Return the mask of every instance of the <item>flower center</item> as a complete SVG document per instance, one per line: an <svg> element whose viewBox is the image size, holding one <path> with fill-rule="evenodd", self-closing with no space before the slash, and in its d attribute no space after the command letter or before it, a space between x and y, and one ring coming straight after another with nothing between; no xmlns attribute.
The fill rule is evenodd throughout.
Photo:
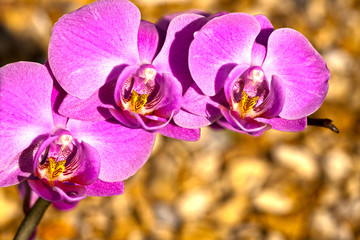
<svg viewBox="0 0 360 240"><path fill-rule="evenodd" d="M46 169L47 173L47 178L50 184L50 185L54 185L54 180L60 176L64 171L65 170L65 166L66 160L58 161L55 159L51 157L50 157L48 162L43 165L44 169Z"/></svg>
<svg viewBox="0 0 360 240"><path fill-rule="evenodd" d="M38 162L38 166L35 172L35 176L39 177L41 179L47 179L50 185L53 186L55 181L65 181L70 179L72 174L77 167L77 161L69 162L73 159L76 152L76 148L73 142L73 137L67 134L63 134L54 141L49 144L42 157L42 163ZM68 160L69 164L66 164Z"/></svg>
<svg viewBox="0 0 360 240"><path fill-rule="evenodd" d="M139 94L134 90L132 90L131 98L128 101L130 105L131 111L132 112L138 113L144 107L147 102L147 97L148 99L149 94Z"/></svg>
<svg viewBox="0 0 360 240"><path fill-rule="evenodd" d="M152 113L153 109L152 108L158 103L158 99L157 95L159 91L159 85L156 81L157 72L154 66L147 64L139 67L132 77L127 80L124 85L122 89L121 98L122 108L131 112L143 115L147 115Z"/></svg>
<svg viewBox="0 0 360 240"><path fill-rule="evenodd" d="M267 84L265 80L265 76L263 71L261 67L255 67L251 68L238 79L234 84L232 91L232 110L239 112L241 118L245 118L245 116L253 117L256 115L254 107L258 105L263 101L265 96L267 93Z"/></svg>
<svg viewBox="0 0 360 240"><path fill-rule="evenodd" d="M242 97L239 103L239 108L241 115L243 115L249 112L256 104L259 98L259 96L251 97L249 97L247 93L244 90L242 93Z"/></svg>

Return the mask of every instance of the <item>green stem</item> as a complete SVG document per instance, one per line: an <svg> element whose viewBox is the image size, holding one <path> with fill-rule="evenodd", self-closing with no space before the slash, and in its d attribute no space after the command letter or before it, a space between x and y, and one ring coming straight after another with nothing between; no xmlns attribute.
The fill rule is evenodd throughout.
<svg viewBox="0 0 360 240"><path fill-rule="evenodd" d="M26 215L19 228L14 238L14 240L29 240L32 235L46 210L51 203L51 202L45 200L39 197L35 204L34 205L29 211Z"/></svg>

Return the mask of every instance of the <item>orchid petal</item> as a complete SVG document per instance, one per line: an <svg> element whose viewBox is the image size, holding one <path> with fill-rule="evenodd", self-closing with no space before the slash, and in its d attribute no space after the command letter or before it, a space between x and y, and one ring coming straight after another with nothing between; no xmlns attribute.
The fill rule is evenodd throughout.
<svg viewBox="0 0 360 240"><path fill-rule="evenodd" d="M28 181L27 181L32 190L42 198L49 201L53 202L57 201L61 201L61 197L59 193L58 192L54 192L51 186L45 181L40 180L36 179L28 179Z"/></svg>
<svg viewBox="0 0 360 240"><path fill-rule="evenodd" d="M163 128L158 131L159 134L172 138L181 140L186 141L198 141L200 138L200 128L194 129L189 129L177 126L171 122Z"/></svg>
<svg viewBox="0 0 360 240"><path fill-rule="evenodd" d="M282 110L284 105L285 97L284 88L283 88L281 80L277 76L273 75L270 84L270 91L268 95L262 104L254 109L254 111L256 111L259 116L266 118L272 118L278 116L279 114Z"/></svg>
<svg viewBox="0 0 360 240"><path fill-rule="evenodd" d="M196 84L192 84L188 89L183 97L182 108L188 111L197 115L206 117L211 118L221 115L221 113L218 108L219 104L225 104L226 100L223 91L219 92L215 97L211 97L204 95Z"/></svg>
<svg viewBox="0 0 360 240"><path fill-rule="evenodd" d="M127 110L119 110L110 108L109 111L114 118L122 124L130 128L140 128L141 126L137 119L133 116L137 113L133 113Z"/></svg>
<svg viewBox="0 0 360 240"><path fill-rule="evenodd" d="M182 87L180 83L170 74L162 74L162 78L163 82L160 85L160 89L158 94L162 94L161 99L159 103L154 107L154 115L161 117L168 118L171 116L172 112L176 111L175 112L175 115L179 110L181 105L182 95Z"/></svg>
<svg viewBox="0 0 360 240"><path fill-rule="evenodd" d="M64 15L55 25L53 29L49 45L49 63L56 78L65 91L72 95L82 99L87 98L107 81L112 80L114 76L110 76L115 67L122 64L134 64L138 62L137 34L140 22L140 13L136 6L130 2L125 0L100 0L85 6L69 14Z"/></svg>
<svg viewBox="0 0 360 240"><path fill-rule="evenodd" d="M60 106L59 111L62 115L75 119L89 121L100 121L108 119L112 117L108 109L109 108L115 105L114 97L115 80L112 80L93 93L89 98L85 99L80 99L71 95L67 95L64 99Z"/></svg>
<svg viewBox="0 0 360 240"><path fill-rule="evenodd" d="M50 132L53 127L53 123L51 107L51 102L52 80L46 68L41 64L26 62L19 62L0 67L0 144L3 150L0 156L0 170L6 169L12 163L19 161L13 158L17 156L31 144L35 138L42 134Z"/></svg>
<svg viewBox="0 0 360 240"><path fill-rule="evenodd" d="M52 190L60 195L60 201L71 204L74 204L79 201L86 198L85 194L86 190L84 186L74 185L67 184L60 182L56 182L54 188L53 186Z"/></svg>
<svg viewBox="0 0 360 240"><path fill-rule="evenodd" d="M268 39L270 35L274 30L274 29L271 23L267 18L266 16L262 15L256 15L254 16L259 23L261 27L261 30L254 43L252 50L251 62L253 66L262 66L263 62L265 59L267 51L267 45Z"/></svg>
<svg viewBox="0 0 360 240"><path fill-rule="evenodd" d="M316 111L320 106L324 100L328 89L328 81L331 76L323 59L304 36L295 30L285 28L276 30L271 34L268 43L268 50L266 58L263 65L263 69L267 76L277 75L282 80L282 84L285 89L285 93L286 97L283 109L279 116L286 119L298 119L308 115Z"/></svg>
<svg viewBox="0 0 360 240"><path fill-rule="evenodd" d="M270 35L274 30L274 29L271 23L267 17L263 15L256 15L254 16L259 23L261 27L261 30L255 41L257 43L262 45L266 47L267 45L268 39Z"/></svg>
<svg viewBox="0 0 360 240"><path fill-rule="evenodd" d="M11 160L9 165L4 169L0 171L0 187L5 187L17 184L25 180L32 174L33 170L33 165L34 157L40 145L41 139L38 139L26 149L20 153Z"/></svg>
<svg viewBox="0 0 360 240"><path fill-rule="evenodd" d="M116 123L113 119L105 121L91 122L74 120L70 119L68 123L68 128L76 139L80 139L95 148L96 148L100 155L101 161L101 166L99 179L108 182L113 182L122 181L133 175L147 160L151 152L155 139L155 134L147 132L141 129L130 129L121 125Z"/></svg>
<svg viewBox="0 0 360 240"><path fill-rule="evenodd" d="M241 77L243 73L247 71L247 69L251 66L248 64L240 64L242 65L237 65L230 73L228 77L224 83L224 92L226 99L228 103L232 103L233 99L233 91L235 82L237 82ZM225 105L223 104L222 104L223 106Z"/></svg>
<svg viewBox="0 0 360 240"><path fill-rule="evenodd" d="M191 113L186 110L182 109L180 109L179 113L176 114L173 118L174 122L179 126L185 128L193 129L197 129L203 127L208 126L214 122L221 117L221 115L209 117L201 116Z"/></svg>
<svg viewBox="0 0 360 240"><path fill-rule="evenodd" d="M267 125L267 127L260 129L257 131L252 131L250 132L242 130L237 127L235 127L231 124L224 118L221 118L216 122L215 129L220 129L225 128L230 130L236 132L249 135L256 137L261 135L262 133L271 128L270 125ZM213 126L212 124L211 128Z"/></svg>
<svg viewBox="0 0 360 240"><path fill-rule="evenodd" d="M61 103L67 94L61 87L57 81L54 77L49 66L48 61L47 63L46 61L45 66L48 70L53 80L53 87L51 95L51 104L53 120L55 126L61 128L66 128L67 118L59 114L59 107Z"/></svg>
<svg viewBox="0 0 360 240"><path fill-rule="evenodd" d="M212 96L219 92L223 85L225 80L228 76L229 72L238 64L250 64L251 58L251 52L252 46L260 30L260 26L256 19L250 15L242 13L231 13L213 19L206 24L200 31L195 34L195 38L190 47L189 54L189 66L191 74L197 84L205 95Z"/></svg>
<svg viewBox="0 0 360 240"><path fill-rule="evenodd" d="M206 22L206 18L200 15L196 14L181 14L173 19L172 20L169 25L165 41L161 50L157 56L154 60L153 64L156 68L158 72L165 73L171 73L182 85L183 91L185 91L193 82L188 66L189 46L193 39L194 33L200 29Z"/></svg>
<svg viewBox="0 0 360 240"><path fill-rule="evenodd" d="M54 207L59 210L63 211L70 210L77 206L77 205L79 201L75 201L75 202L68 203L62 202L52 202L53 207Z"/></svg>
<svg viewBox="0 0 360 240"><path fill-rule="evenodd" d="M86 188L86 195L89 196L107 196L120 195L124 193L124 183L123 181L117 182L106 182L99 180L98 180L91 184L92 185L85 186Z"/></svg>
<svg viewBox="0 0 360 240"><path fill-rule="evenodd" d="M146 63L150 64L156 55L158 49L159 41L159 35L156 27L154 24L144 20L141 20L138 33L138 48L140 60L142 63Z"/></svg>
<svg viewBox="0 0 360 240"><path fill-rule="evenodd" d="M68 181L82 185L88 185L92 183L98 179L100 171L101 162L99 154L97 150L86 142L82 141L78 147L79 154L76 154L75 158L71 160L70 165L74 161L78 161L78 165L73 173L71 179Z"/></svg>
<svg viewBox="0 0 360 240"><path fill-rule="evenodd" d="M134 113L131 114L136 118L136 119L139 124L143 129L147 131L152 132L158 131L163 128L167 125L169 124L173 117L175 111L175 109L167 119L166 119L153 115L148 115L144 116Z"/></svg>
<svg viewBox="0 0 360 240"><path fill-rule="evenodd" d="M301 131L305 129L307 125L307 117L304 117L300 119L290 120L285 119L277 117L275 118L268 119L264 118L257 118L258 121L261 122L271 125L273 129L281 131L292 132L296 132Z"/></svg>
<svg viewBox="0 0 360 240"><path fill-rule="evenodd" d="M235 128L245 132L248 133L263 131L269 129L269 125L256 121L256 120L249 117L241 118L240 115L231 110L228 109L222 106L219 106L220 109L224 117L229 123L231 125Z"/></svg>
<svg viewBox="0 0 360 240"><path fill-rule="evenodd" d="M41 197L48 201L54 202L58 202L60 201L68 203L72 203L77 202L87 197L85 195L85 189L83 186L67 184L60 182L54 182L54 186L49 185L49 184L46 180L28 179L28 183L32 190Z"/></svg>

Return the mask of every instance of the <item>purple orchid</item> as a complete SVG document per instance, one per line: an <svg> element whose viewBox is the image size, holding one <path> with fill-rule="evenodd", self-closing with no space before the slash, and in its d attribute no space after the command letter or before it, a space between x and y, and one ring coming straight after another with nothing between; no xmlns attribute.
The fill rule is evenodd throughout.
<svg viewBox="0 0 360 240"><path fill-rule="evenodd" d="M283 131L302 131L307 125L306 117L318 109L326 96L330 74L323 59L304 36L294 30L286 28L274 30L272 25L266 17L259 15L254 17L243 13L231 13L212 19L201 30L197 32L189 50L189 67L195 82L185 93L182 106L183 110L173 119L179 126L188 127L201 127L215 123L223 127L240 132L257 136L266 130L271 128ZM188 118L193 119L189 125Z"/></svg>
<svg viewBox="0 0 360 240"><path fill-rule="evenodd" d="M140 13L136 6L126 0L100 0L62 17L54 26L49 46L49 64L56 78L68 94L61 105L59 111L62 115L81 120L101 121L113 117L128 128L141 128L151 132L157 132L163 135L179 139L193 141L198 139L200 135L200 129L185 129L175 125L172 119L180 110L183 92L193 83L187 64L188 54L188 48L193 38L193 33L201 28L206 21L203 16L196 14L182 14L172 20L168 27L166 34L155 25L149 22L140 20Z"/></svg>
<svg viewBox="0 0 360 240"><path fill-rule="evenodd" d="M40 196L49 201L58 202L65 207L72 205L87 196L108 196L123 193L123 181L132 175L145 163L151 152L155 139L155 135L140 129L129 129L119 124L114 123L114 118L106 121L86 122L62 117L52 110L60 93L58 89L53 88L53 80L47 68L41 64L26 62L19 62L0 67L0 144L2 153L0 157L0 187L10 186L27 180L30 187Z"/></svg>

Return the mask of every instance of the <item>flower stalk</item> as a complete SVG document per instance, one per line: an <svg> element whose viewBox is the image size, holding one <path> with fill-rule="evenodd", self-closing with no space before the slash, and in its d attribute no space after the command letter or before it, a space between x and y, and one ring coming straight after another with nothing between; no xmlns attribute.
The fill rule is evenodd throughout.
<svg viewBox="0 0 360 240"><path fill-rule="evenodd" d="M327 128L336 133L339 133L339 131L337 127L331 122L334 122L330 119L319 119L315 118L307 117L308 125L316 126L320 127L324 127Z"/></svg>
<svg viewBox="0 0 360 240"><path fill-rule="evenodd" d="M50 202L39 197L35 204L34 205L27 213L25 217L17 231L16 236L15 234L14 240L19 240L30 239L30 238L38 225L42 217L46 210L49 206L51 202Z"/></svg>

